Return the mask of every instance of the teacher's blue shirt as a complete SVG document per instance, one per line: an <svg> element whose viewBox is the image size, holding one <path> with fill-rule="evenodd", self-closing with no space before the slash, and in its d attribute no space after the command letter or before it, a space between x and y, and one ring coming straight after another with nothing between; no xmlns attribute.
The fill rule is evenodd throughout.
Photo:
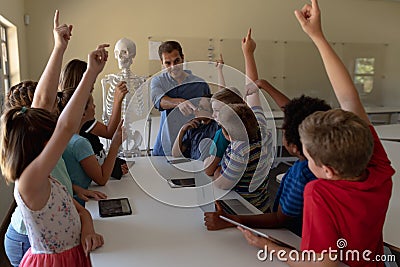
<svg viewBox="0 0 400 267"><path fill-rule="evenodd" d="M173 98L181 98L189 100L197 107L199 100L202 96L210 94L210 89L207 83L202 79L192 74L190 70L184 70L188 75L182 83L180 84L170 76L168 72L164 72L159 75L151 79L151 97L154 105L161 113L160 127L153 150L152 155L156 156L171 155L172 146L176 138L181 127L187 122L193 118L193 116L185 116L180 112L178 108L165 110L159 106L162 96L167 96Z"/></svg>

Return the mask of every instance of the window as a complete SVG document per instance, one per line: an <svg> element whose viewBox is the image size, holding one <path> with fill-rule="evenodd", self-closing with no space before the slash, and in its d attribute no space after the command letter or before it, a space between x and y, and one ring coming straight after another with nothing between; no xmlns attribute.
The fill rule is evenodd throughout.
<svg viewBox="0 0 400 267"><path fill-rule="evenodd" d="M354 78L354 82L359 90L359 93L363 94L367 94L371 92L373 89L374 80L375 68L374 63L375 65L375 58L356 58L355 61Z"/></svg>
<svg viewBox="0 0 400 267"><path fill-rule="evenodd" d="M6 27L2 24L0 24L0 78L0 108L2 112L4 102L4 98L10 87L10 77L9 62L8 57L7 36L7 31Z"/></svg>

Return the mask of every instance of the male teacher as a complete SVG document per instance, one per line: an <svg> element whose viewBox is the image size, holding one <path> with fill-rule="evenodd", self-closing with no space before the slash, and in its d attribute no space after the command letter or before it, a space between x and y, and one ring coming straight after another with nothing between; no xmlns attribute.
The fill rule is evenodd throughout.
<svg viewBox="0 0 400 267"><path fill-rule="evenodd" d="M172 146L182 125L193 118L193 111L195 110L200 97L210 94L210 89L207 83L202 79L192 74L191 70L183 70L184 57L181 45L175 41L165 41L159 47L159 55L162 66L167 70L151 79L151 97L154 105L161 113L160 127L152 153L153 156L167 156L171 155Z"/></svg>

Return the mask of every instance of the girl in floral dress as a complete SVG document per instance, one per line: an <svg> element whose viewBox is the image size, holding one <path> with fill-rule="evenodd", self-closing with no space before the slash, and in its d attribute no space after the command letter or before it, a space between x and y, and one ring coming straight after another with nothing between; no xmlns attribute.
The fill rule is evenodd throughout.
<svg viewBox="0 0 400 267"><path fill-rule="evenodd" d="M89 213L72 199L64 186L50 176L50 173L58 161L71 137L77 130L94 82L99 74L103 69L108 56L106 49L107 45L100 45L98 49L89 54L89 66L73 97L57 121L47 110L36 108L17 107L8 109L2 116L0 139L0 167L7 182L15 182L14 196L21 211L26 226L31 247L27 252L21 262L20 266L57 266L91 266L87 253L104 244L102 236L96 233Z"/></svg>

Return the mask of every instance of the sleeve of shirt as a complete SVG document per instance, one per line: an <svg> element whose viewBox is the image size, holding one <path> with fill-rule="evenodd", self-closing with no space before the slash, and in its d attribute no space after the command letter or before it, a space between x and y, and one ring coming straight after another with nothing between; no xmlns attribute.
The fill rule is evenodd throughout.
<svg viewBox="0 0 400 267"><path fill-rule="evenodd" d="M223 135L222 130L218 130L215 135L213 140L215 144L215 146L211 146L210 149L210 154L220 158L222 158L229 144L229 142Z"/></svg>
<svg viewBox="0 0 400 267"><path fill-rule="evenodd" d="M211 94L211 91L207 83L205 81L204 84L204 90L203 88L204 92L203 90L203 95L207 95Z"/></svg>
<svg viewBox="0 0 400 267"><path fill-rule="evenodd" d="M317 253L319 253L330 248L337 248L337 240L340 238L336 229L333 218L334 214L329 208L330 207L325 201L322 193L315 189L316 181L308 183L304 192L304 204L303 225L301 246L301 250L313 250Z"/></svg>
<svg viewBox="0 0 400 267"><path fill-rule="evenodd" d="M93 120L86 122L81 128L80 133L80 135L82 135L81 133L88 133L96 126L97 122L97 120Z"/></svg>
<svg viewBox="0 0 400 267"><path fill-rule="evenodd" d="M394 174L394 171L392 167L391 168L391 163L377 134L373 126L371 124L370 128L374 141L374 147L372 156L368 165L368 167L378 167L382 173L384 172L391 176Z"/></svg>
<svg viewBox="0 0 400 267"><path fill-rule="evenodd" d="M76 160L79 161L79 162L88 157L94 155L94 152L92 147L89 141L85 138L80 138L74 143L73 150L73 154Z"/></svg>
<svg viewBox="0 0 400 267"><path fill-rule="evenodd" d="M161 108L160 104L161 98L165 95L167 90L162 86L160 77L156 76L151 80L150 89L151 87L150 93L151 91L151 98L154 105L159 111L163 111L164 109Z"/></svg>
<svg viewBox="0 0 400 267"><path fill-rule="evenodd" d="M288 181L283 180L288 179L291 184L283 188L282 196L279 203L281 206L282 211L285 215L295 217L301 216L303 212L304 197L303 196L305 186L307 182L313 180L313 175L308 168L303 166L303 164L298 164L299 168L302 168L300 172L293 171L293 167L290 168L282 181L281 185ZM293 175L299 175L299 177L293 177Z"/></svg>

